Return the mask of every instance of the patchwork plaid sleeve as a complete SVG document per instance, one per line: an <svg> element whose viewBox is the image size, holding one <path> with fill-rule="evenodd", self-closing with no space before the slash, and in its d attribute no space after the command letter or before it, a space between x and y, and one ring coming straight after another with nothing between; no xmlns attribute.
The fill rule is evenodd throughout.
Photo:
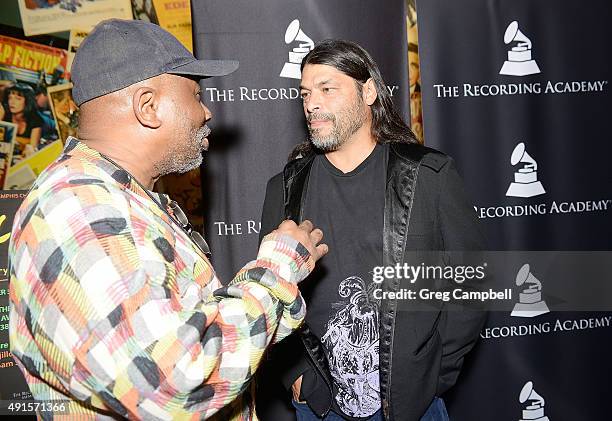
<svg viewBox="0 0 612 421"><path fill-rule="evenodd" d="M221 285L208 261L196 252L182 231L177 231L157 216L153 218L145 200L97 179L60 179L31 192L16 217L10 249L11 349L36 399L67 399L74 414L99 414L105 411L133 419L198 419L210 417L226 405L238 406L267 345L273 340L279 340L300 325L305 313L305 306L296 286L314 267L313 259L302 245L283 235L275 234L266 237L256 260L247 264L226 288ZM233 414L240 419L249 418L248 411L240 408Z"/></svg>

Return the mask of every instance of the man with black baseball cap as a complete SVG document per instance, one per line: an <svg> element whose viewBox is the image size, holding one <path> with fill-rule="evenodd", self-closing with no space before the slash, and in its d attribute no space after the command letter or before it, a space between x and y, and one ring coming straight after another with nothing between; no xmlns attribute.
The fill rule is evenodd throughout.
<svg viewBox="0 0 612 421"><path fill-rule="evenodd" d="M296 284L311 272L317 259L328 251L320 232L307 220L299 226L287 220L262 241L257 259L244 267L226 288L221 285L209 261L207 243L191 226L176 202L151 190L158 177L173 172L184 172L199 166L208 143L210 111L201 103L198 79L226 75L238 69L238 62L198 60L172 36L156 25L139 21L108 20L100 23L80 45L72 69L74 101L80 106L79 139L68 138L62 155L40 175L15 216L10 248L10 349L36 400L40 401L39 414L44 418L52 413L71 419L203 419L214 416L220 419L250 419L253 415L247 385L269 343L281 340L301 324L306 310Z"/></svg>

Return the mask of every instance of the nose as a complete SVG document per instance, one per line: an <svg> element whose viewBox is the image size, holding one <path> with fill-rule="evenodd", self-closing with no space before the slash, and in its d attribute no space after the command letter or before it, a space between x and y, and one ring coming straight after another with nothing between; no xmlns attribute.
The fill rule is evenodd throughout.
<svg viewBox="0 0 612 421"><path fill-rule="evenodd" d="M212 118L212 114L210 110L202 103L200 104L202 105L204 112L205 122L207 122Z"/></svg>
<svg viewBox="0 0 612 421"><path fill-rule="evenodd" d="M310 114L320 111L321 106L320 105L319 97L313 92L309 94L309 96L305 99L304 103L304 107L307 113Z"/></svg>

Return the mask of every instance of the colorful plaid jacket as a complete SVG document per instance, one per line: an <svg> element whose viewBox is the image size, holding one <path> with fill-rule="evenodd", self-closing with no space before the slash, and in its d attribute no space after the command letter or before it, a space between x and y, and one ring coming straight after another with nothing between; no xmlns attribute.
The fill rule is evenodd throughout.
<svg viewBox="0 0 612 421"><path fill-rule="evenodd" d="M205 419L216 413L215 419L251 419L253 414L248 391L248 381L256 370L266 346L285 337L300 325L305 314L305 306L296 284L312 270L315 262L304 247L286 235L272 234L263 241L256 260L247 264L226 287L222 286L208 260L189 238L125 171L76 139L69 138L62 156L41 175L16 214L9 249L10 273L10 346L17 363L24 374L35 400L67 400L67 410L53 418L78 419ZM168 202L167 196L156 195L162 205Z"/></svg>

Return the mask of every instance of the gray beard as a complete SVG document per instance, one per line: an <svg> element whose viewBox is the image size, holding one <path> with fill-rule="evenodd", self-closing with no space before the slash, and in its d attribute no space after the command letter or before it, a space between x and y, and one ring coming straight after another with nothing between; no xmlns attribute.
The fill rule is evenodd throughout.
<svg viewBox="0 0 612 421"><path fill-rule="evenodd" d="M202 164L203 158L202 152L204 139L210 134L210 128L206 125L197 129L190 129L188 136L189 141L186 147L176 148L168 152L167 156L157 165L157 171L160 176L175 173L185 173L197 168Z"/></svg>
<svg viewBox="0 0 612 421"><path fill-rule="evenodd" d="M317 137L317 130L310 130L310 139L314 146L318 149L323 152L332 152L338 150L343 143L340 138L340 134L336 126L334 126L330 135L326 137Z"/></svg>
<svg viewBox="0 0 612 421"><path fill-rule="evenodd" d="M360 103L359 100L346 109L339 114L340 120L334 115L330 113L314 113L309 116L309 121L313 119L326 119L332 121L333 126L330 134L325 137L318 136L319 129L309 129L310 140L315 147L321 151L326 153L336 151L358 130L363 126L365 119L365 113L363 109L359 107Z"/></svg>

